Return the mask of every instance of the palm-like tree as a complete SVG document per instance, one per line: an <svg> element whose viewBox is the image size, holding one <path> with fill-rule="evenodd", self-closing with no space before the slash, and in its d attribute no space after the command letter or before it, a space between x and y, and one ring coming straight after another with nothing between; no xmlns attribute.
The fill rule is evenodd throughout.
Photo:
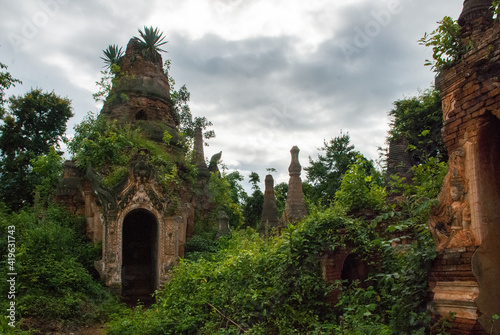
<svg viewBox="0 0 500 335"><path fill-rule="evenodd" d="M149 55L156 59L156 53L163 52L167 52L159 47L167 43L167 41L164 41L165 37L161 31L158 28L148 27L145 26L143 32L141 29L137 29L139 33L141 38L135 37L138 41L141 49L144 56Z"/></svg>
<svg viewBox="0 0 500 335"><path fill-rule="evenodd" d="M107 68L112 68L110 67L114 64L118 64L122 57L124 53L122 50L122 47L118 47L117 45L109 45L107 49L103 50L104 56L105 57L100 57L105 63Z"/></svg>

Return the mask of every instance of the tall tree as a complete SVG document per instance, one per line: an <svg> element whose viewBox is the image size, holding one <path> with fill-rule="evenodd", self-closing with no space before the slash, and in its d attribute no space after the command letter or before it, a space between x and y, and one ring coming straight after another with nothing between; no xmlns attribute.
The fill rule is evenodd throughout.
<svg viewBox="0 0 500 335"><path fill-rule="evenodd" d="M258 184L260 183L260 179L259 175L255 172L251 172L249 176L249 180L252 185L253 190L252 195L247 198L245 204L243 208L243 215L245 219L245 223L249 226L256 228L260 222L263 206L264 196Z"/></svg>
<svg viewBox="0 0 500 335"><path fill-rule="evenodd" d="M399 139L405 137L409 144L408 149L411 153L413 165L425 162L430 157L435 157L442 161L447 161L448 157L446 148L441 135L441 130L443 126L443 120L440 93L432 88L431 88L414 97L398 100L394 102L394 109L389 112L391 119L388 141Z"/></svg>
<svg viewBox="0 0 500 335"><path fill-rule="evenodd" d="M333 200L335 196L335 192L340 188L342 177L348 170L350 165L356 162L357 156L364 156L350 143L350 137L348 133L341 133L340 135L332 139L328 142L324 141L324 145L320 150L325 154L319 154L317 160L309 159L310 166L303 169L307 172L307 178L312 187L308 192L312 202L320 201L323 203L327 203ZM365 158L366 164L366 168L368 172L373 169L373 163Z"/></svg>
<svg viewBox="0 0 500 335"><path fill-rule="evenodd" d="M5 90L9 89L11 86L15 86L16 83L21 83L21 81L17 79L13 78L9 72L5 71L0 71L0 116L3 116L5 112L4 106L5 102ZM7 66L0 62L0 70L4 69L6 70Z"/></svg>
<svg viewBox="0 0 500 335"><path fill-rule="evenodd" d="M168 77L171 90L170 96L174 107L179 116L180 124L180 131L185 134L187 138L194 138L195 129L199 128L203 130L203 137L207 140L216 136L214 130L207 130L208 127L212 126L212 122L205 117L193 117L189 105L190 97L190 93L185 85L183 85L177 90L174 88L176 83L174 79L170 74L171 64L171 60L169 59L165 61L164 68L164 72Z"/></svg>
<svg viewBox="0 0 500 335"><path fill-rule="evenodd" d="M278 216L281 217L283 213L285 208L288 190L288 183L284 182L278 184L274 187L276 199L276 203L278 211Z"/></svg>
<svg viewBox="0 0 500 335"><path fill-rule="evenodd" d="M229 184L230 185L231 193L231 198L234 203L238 205L240 205L244 203L248 197L248 196L245 191L240 182L241 182L245 179L244 178L237 170L226 175L225 178Z"/></svg>
<svg viewBox="0 0 500 335"><path fill-rule="evenodd" d="M3 122L0 126L0 154L1 158L0 167L0 196L2 201L9 205L11 209L16 210L33 202L33 191L37 184L36 175L33 171L33 162L38 156L48 154L52 147L59 148L60 143L65 140L66 123L73 114L70 100L57 96L54 92L46 93L39 89L34 89L22 96L14 96L9 99L9 111L5 112L0 118Z"/></svg>

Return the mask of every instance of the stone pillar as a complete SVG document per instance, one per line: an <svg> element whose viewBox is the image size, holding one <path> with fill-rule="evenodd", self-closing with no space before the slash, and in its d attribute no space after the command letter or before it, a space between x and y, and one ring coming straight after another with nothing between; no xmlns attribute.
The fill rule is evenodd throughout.
<svg viewBox="0 0 500 335"><path fill-rule="evenodd" d="M450 312L455 313L455 318L451 323L449 334L500 334L500 322L490 323L493 314L500 315L500 287L497 282L500 277L500 179L498 171L500 164L500 65L500 23L492 21L491 0L466 0L458 23L462 26L461 38L474 46L457 62L440 72L436 79L436 88L441 92L444 123L442 135L450 157L448 172L438 199L439 203L431 213L430 228L437 245L438 255L431 268L429 281L432 294L431 310L437 318L448 316Z"/></svg>
<svg viewBox="0 0 500 335"><path fill-rule="evenodd" d="M275 195L274 188L274 181L272 175L267 175L265 178L265 188L263 204L263 208L261 218L261 222L263 226L276 227L279 225L279 221Z"/></svg>
<svg viewBox="0 0 500 335"><path fill-rule="evenodd" d="M300 149L295 145L291 150L291 163L289 167L289 180L287 198L285 208L282 219L285 224L299 221L305 217L308 213L304 201L302 187L302 182L300 177L301 171L301 166L298 157Z"/></svg>

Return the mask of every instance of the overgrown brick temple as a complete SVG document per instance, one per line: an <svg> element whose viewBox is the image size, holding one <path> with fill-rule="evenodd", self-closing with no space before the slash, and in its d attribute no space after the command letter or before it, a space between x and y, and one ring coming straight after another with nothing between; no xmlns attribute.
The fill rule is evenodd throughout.
<svg viewBox="0 0 500 335"><path fill-rule="evenodd" d="M85 169L77 168L72 161L65 162L64 176L59 185L56 198L74 212L85 215L87 223L87 234L95 244L102 243L102 259L96 262L96 268L106 285L114 287L124 296L148 296L168 279L169 272L179 258L183 256L186 239L193 230L195 204L197 199L192 189L180 186L175 189L167 189L158 182L158 168L151 162L149 150L142 149L131 158L125 178L114 187L106 187L102 181L100 176L90 165ZM122 125L139 126L148 139L157 143L172 157L179 156L179 149L175 142L178 133L179 119L171 101L168 77L163 71L161 56L157 54L149 59L139 50L136 39L131 39L120 65L125 78L114 85L108 98L105 103L101 112L110 121ZM162 140L166 131L173 137L169 146ZM183 168L182 163L176 162L176 167L180 172Z"/></svg>
<svg viewBox="0 0 500 335"><path fill-rule="evenodd" d="M500 324L493 324L492 317L500 314L500 117L500 23L492 18L491 0L466 0L459 20L462 44L472 46L456 64L440 72L436 79L436 87L441 92L444 122L443 136L449 155L449 168L439 199L439 204L432 214L430 225L438 250L438 256L433 265L429 280L432 293L430 308L436 316L449 317L450 311L453 315L451 334L500 334Z"/></svg>
<svg viewBox="0 0 500 335"><path fill-rule="evenodd" d="M216 213L208 188L211 172L218 172L217 163L222 153L213 156L208 167L204 158L202 132L199 127L194 132L194 159L188 163L197 167L197 180L190 184L180 180L172 187L167 187L160 182L158 176L160 172L147 149L141 149L131 155L127 174L115 185L106 187L101 174L90 165L77 167L74 161L66 161L64 168L64 174L56 193L56 200L75 213L83 215L86 219L86 233L95 244L102 244L102 258L94 265L105 284L116 289L124 298L133 299L137 298L146 299L168 279L170 271L184 252L186 240L193 234L195 213L205 216L212 215L219 223L218 237L229 232L229 219L225 212ZM100 114L111 123L140 130L147 140L155 142L174 161L175 171L183 172L186 168L178 135L179 116L172 103L168 75L164 73L161 56L157 53L147 56L140 49L134 37L129 43L125 54L120 62L121 77L115 81ZM290 183L292 184L286 206L286 220L299 220L307 214L303 198L297 147L291 149ZM270 192L275 209L263 214L263 224L275 228L280 224L277 215L274 193ZM163 140L166 132L172 137L168 143Z"/></svg>
<svg viewBox="0 0 500 335"><path fill-rule="evenodd" d="M491 0L465 0L460 20L462 44L472 46L459 61L441 71L436 79L436 87L441 92L444 122L443 137L450 157L448 173L445 178L438 205L432 212L429 225L438 249L438 255L433 264L429 278L431 294L429 308L437 319L453 316L450 334L500 334L500 326L491 322L493 315L500 315L500 28L491 11ZM77 168L73 162L67 162L56 198L73 211L84 215L87 222L87 234L96 243L102 243L102 259L95 265L105 284L115 287L125 296L129 290L137 295L150 293L164 283L178 258L183 256L186 240L192 232L196 209L210 210L209 196L195 192L190 188L167 189L158 182L156 166L150 161L148 150L142 150L132 157L126 177L114 187L106 187L92 167ZM163 144L165 151L176 156L175 142L180 121L171 101L168 77L164 74L160 55L146 60L132 38L120 66L128 79L113 87L111 94L119 98L106 101L101 113L111 121L123 125L141 124L150 140ZM262 224L278 228L283 220L293 222L302 219L307 213L303 198L297 147L292 147L291 154L289 193L283 218L278 219L271 175L267 177ZM324 255L320 261L326 280L366 278L366 268L347 247L337 252ZM211 174L204 159L201 130L195 133L195 164L198 169L197 185L204 189ZM221 223L220 231L229 231L228 217L223 213L218 215ZM404 151L406 143L395 143L391 151ZM172 136L172 145L161 142L166 131Z"/></svg>

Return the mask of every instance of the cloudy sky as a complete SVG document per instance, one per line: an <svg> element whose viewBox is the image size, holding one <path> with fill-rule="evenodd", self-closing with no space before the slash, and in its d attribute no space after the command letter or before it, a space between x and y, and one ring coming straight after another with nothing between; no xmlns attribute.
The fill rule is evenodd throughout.
<svg viewBox="0 0 500 335"><path fill-rule="evenodd" d="M300 160L303 167L308 166L308 156L315 158L324 141L339 135L341 131L349 133L355 147L369 158L378 159L377 146L384 146L388 122L387 114L395 100L414 95L432 85L435 76L424 64L425 59L431 57L431 51L418 44L417 40L437 27L436 22L447 15L457 18L462 8L462 0L310 0L306 1L296 0L132 0L30 0L12 1L2 0L0 7L0 62L6 64L10 73L24 82L7 93L18 95L36 87L71 98L75 114L68 126L68 133L89 111L98 112L101 106L92 100L103 64L99 57L110 43L125 47L131 37L138 35L137 29L146 26L159 27L169 40L163 57L172 59L172 75L179 86L185 83L191 94L191 110L195 116L205 116L213 122L217 137L210 140L205 152L208 157L223 150L222 160L230 170L239 170L247 177L250 171L257 171L263 180L267 168L277 168L276 182L287 181L291 146L296 145L301 149Z"/></svg>

